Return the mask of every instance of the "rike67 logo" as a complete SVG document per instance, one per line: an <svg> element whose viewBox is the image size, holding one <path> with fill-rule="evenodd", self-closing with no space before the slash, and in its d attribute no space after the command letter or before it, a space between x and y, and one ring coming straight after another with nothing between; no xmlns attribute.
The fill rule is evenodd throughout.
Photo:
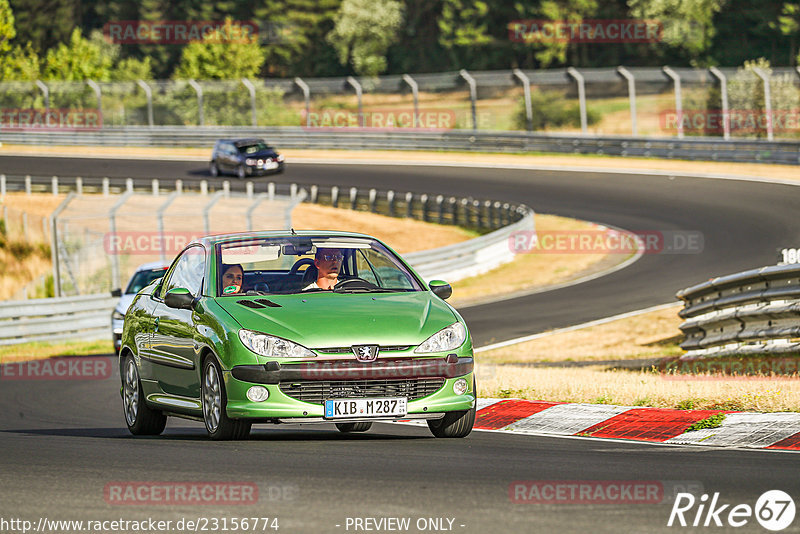
<svg viewBox="0 0 800 534"><path fill-rule="evenodd" d="M748 504L734 504L721 502L719 492L715 492L709 500L709 494L704 494L698 499L690 493L679 493L676 497L667 523L668 527L677 526L706 527L713 526L720 527L725 526L737 528L749 524L753 518L764 528L771 531L782 531L792 524L796 512L794 500L786 493L780 490L770 490L760 496L753 507Z"/></svg>

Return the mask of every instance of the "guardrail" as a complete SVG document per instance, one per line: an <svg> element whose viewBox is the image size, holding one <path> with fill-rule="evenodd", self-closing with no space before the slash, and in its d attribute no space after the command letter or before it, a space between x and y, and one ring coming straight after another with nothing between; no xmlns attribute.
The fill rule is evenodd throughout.
<svg viewBox="0 0 800 534"><path fill-rule="evenodd" d="M111 314L118 299L107 294L40 299L33 300L0 302L0 345L8 345L38 341L64 340L78 338L89 340L106 337L110 339L110 326Z"/></svg>
<svg viewBox="0 0 800 534"><path fill-rule="evenodd" d="M800 265L791 264L765 267L719 277L679 291L676 296L686 303L679 315L686 320L679 327L686 337L681 346L687 352L684 358L697 358L796 353L800 353Z"/></svg>
<svg viewBox="0 0 800 534"><path fill-rule="evenodd" d="M156 127L105 128L101 130L65 132L52 131L0 132L0 141L13 144L115 146L156 146L211 147L217 139L229 137L261 137L281 148L419 150L480 151L517 153L544 152L646 157L708 161L780 163L796 165L800 164L800 141L767 141L736 139L727 140L713 137L669 138L617 136L602 136L491 131L441 131L433 132L417 131L349 131L345 128L317 130L294 127L249 128L245 127Z"/></svg>

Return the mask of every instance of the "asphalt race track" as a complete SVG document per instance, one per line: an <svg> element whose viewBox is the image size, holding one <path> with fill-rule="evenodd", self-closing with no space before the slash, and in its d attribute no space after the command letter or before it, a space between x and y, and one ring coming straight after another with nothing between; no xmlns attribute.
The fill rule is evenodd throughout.
<svg viewBox="0 0 800 534"><path fill-rule="evenodd" d="M515 481L604 481L655 482L665 488L690 487L719 495L720 503L753 505L764 490L779 489L799 498L798 456L789 452L733 450L699 447L675 447L585 439L523 436L479 431L462 440L436 440L424 427L378 424L365 435L344 435L327 426L255 427L249 442L208 442L202 424L171 419L162 438L132 439L124 426L116 367L107 358L110 376L95 380L0 380L0 518L65 520L140 519L172 520L205 518L278 517L281 532L366 532L347 525L347 518L411 517L411 532L448 530L416 529L420 518L448 518L454 532L646 532L696 529L667 527L671 506L668 501L657 504L537 504L512 502L508 491ZM626 269L578 286L462 309L479 345L671 301L676 290L714 276L774 263L778 248L797 243L796 217L800 189L787 185L631 175L433 167L290 164L285 174L259 180L347 186L367 186L524 202L540 212L576 217L639 231L694 230L705 235L702 254L647 255ZM101 176L209 180L202 163L0 157L0 174L83 177L86 184ZM106 493L108 487L133 481L255 484L259 490L256 504L162 505L112 501ZM708 527L711 531L764 532L752 517L743 529ZM698 506L685 516L692 521Z"/></svg>

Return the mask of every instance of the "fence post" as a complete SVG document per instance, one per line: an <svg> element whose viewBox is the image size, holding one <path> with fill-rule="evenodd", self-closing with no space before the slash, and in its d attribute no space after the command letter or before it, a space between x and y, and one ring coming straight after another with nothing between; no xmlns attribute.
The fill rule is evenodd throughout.
<svg viewBox="0 0 800 534"><path fill-rule="evenodd" d="M206 235L210 233L210 221L209 217L210 211L217 202L224 196L225 193L224 190L217 192L212 196L210 200L203 209L204 231Z"/></svg>
<svg viewBox="0 0 800 534"><path fill-rule="evenodd" d="M109 212L110 234L109 243L114 243L116 235L116 212L127 200L133 193L132 191L126 191L117 201L112 207ZM112 270L111 291L120 286L119 250L110 250L106 252L110 254L112 263ZM54 249L57 244L56 229L56 225L51 225L51 232ZM60 296L59 292L55 296ZM55 269L55 261L54 263L54 271Z"/></svg>
<svg viewBox="0 0 800 534"><path fill-rule="evenodd" d="M110 190L109 183L109 178L105 176L102 180L102 193L104 197L110 196L109 195L109 188Z"/></svg>
<svg viewBox="0 0 800 534"><path fill-rule="evenodd" d="M339 190L338 186L333 186L331 189L331 203L332 207L338 207L338 204Z"/></svg>
<svg viewBox="0 0 800 534"><path fill-rule="evenodd" d="M97 83L92 80L87 80L86 82L89 87L92 88L95 93L97 105L97 109L100 120L98 126L102 126L103 122L103 117L102 100L101 89Z"/></svg>
<svg viewBox="0 0 800 534"><path fill-rule="evenodd" d="M36 86L40 89L44 97L45 101L45 107L47 112L49 112L50 104L49 88L45 83L40 80L35 81Z"/></svg>
<svg viewBox="0 0 800 534"><path fill-rule="evenodd" d="M76 177L76 192L79 196L83 194L83 182L81 177Z"/></svg>
<svg viewBox="0 0 800 534"><path fill-rule="evenodd" d="M175 182L175 191L179 192L177 193L182 193L183 191L183 182L181 179L177 179Z"/></svg>
<svg viewBox="0 0 800 534"><path fill-rule="evenodd" d="M53 266L54 290L54 297L61 297L61 292L60 273L58 253L58 243L57 220L58 217L71 201L74 196L74 193L69 193L67 196L59 205L50 216L51 253L51 259Z"/></svg>
<svg viewBox="0 0 800 534"><path fill-rule="evenodd" d="M493 223L494 227L498 228L502 226L501 215L500 210L501 212L501 204L498 200L493 203Z"/></svg>
<svg viewBox="0 0 800 534"><path fill-rule="evenodd" d="M727 88L727 77L716 67L712 66L709 71L720 81L721 103L723 118L723 136L725 140L730 140L730 125L729 106Z"/></svg>
<svg viewBox="0 0 800 534"><path fill-rule="evenodd" d="M388 213L389 216L394 217L395 215L395 201L394 203L395 194L393 190L389 190L387 193L387 197Z"/></svg>
<svg viewBox="0 0 800 534"><path fill-rule="evenodd" d="M24 181L25 179L25 191L26 195L31 195L31 177L30 175L26 175Z"/></svg>
<svg viewBox="0 0 800 534"><path fill-rule="evenodd" d="M0 198L5 196L7 191L7 179L5 174L0 174Z"/></svg>
<svg viewBox="0 0 800 534"><path fill-rule="evenodd" d="M356 187L351 187L349 191L350 207L351 210L356 210L357 208L357 199L358 191Z"/></svg>
<svg viewBox="0 0 800 534"><path fill-rule="evenodd" d="M526 114L527 130L532 132L533 128L533 122L532 107L530 85L530 79L519 68L513 69L513 74L521 81L523 85Z"/></svg>
<svg viewBox="0 0 800 534"><path fill-rule="evenodd" d="M369 210L374 213L376 211L376 207L377 193L376 189L373 188L369 190Z"/></svg>
<svg viewBox="0 0 800 534"><path fill-rule="evenodd" d="M315 205L318 201L318 186L313 184L310 188L310 202Z"/></svg>
<svg viewBox="0 0 800 534"><path fill-rule="evenodd" d="M26 242L29 240L28 231L28 219L27 212L23 211L22 215L23 237Z"/></svg>
<svg viewBox="0 0 800 534"><path fill-rule="evenodd" d="M470 92L471 107L472 123L472 129L477 131L477 107L476 103L477 97L477 85L475 80L465 69L461 69L459 73L462 78L468 83Z"/></svg>
<svg viewBox="0 0 800 534"><path fill-rule="evenodd" d="M257 127L257 118L256 99L256 95L255 88L251 81L246 78L242 78L242 82L248 90L250 94L251 106L251 122L253 127Z"/></svg>
<svg viewBox="0 0 800 534"><path fill-rule="evenodd" d="M413 127L418 129L419 125L419 117L418 94L418 84L411 76L407 74L403 74L402 78L410 87L412 91L413 99L414 110Z"/></svg>
<svg viewBox="0 0 800 534"><path fill-rule="evenodd" d="M248 181L246 184L246 195L248 199L252 199L254 195L254 186L252 181Z"/></svg>
<svg viewBox="0 0 800 534"><path fill-rule="evenodd" d="M165 202L157 209L157 219L159 236L160 240L159 245L160 251L160 260L162 263L166 263L166 256L164 234L164 226L163 215L166 210L171 204L181 193L179 191L175 191L170 194Z"/></svg>
<svg viewBox="0 0 800 534"><path fill-rule="evenodd" d="M6 232L9 232L9 223L8 218L9 220L8 213L8 206L4 204L3 207L3 220L5 224L6 230Z"/></svg>
<svg viewBox="0 0 800 534"><path fill-rule="evenodd" d="M629 70L622 66L617 66L617 72L627 81L630 106L631 124L632 136L637 136L638 132L636 105L636 100L635 77Z"/></svg>
<svg viewBox="0 0 800 534"><path fill-rule="evenodd" d="M229 180L225 180L222 185L223 187L223 191L224 195L226 198L230 196L230 182Z"/></svg>
<svg viewBox="0 0 800 534"><path fill-rule="evenodd" d="M578 70L573 67L569 67L567 70L568 74L576 80L578 87L580 117L582 133L586 134L588 130L588 126L586 104L585 84L585 80Z"/></svg>
<svg viewBox="0 0 800 534"><path fill-rule="evenodd" d="M297 196L298 192L298 186L295 182L290 185L290 198L294 201Z"/></svg>
<svg viewBox="0 0 800 534"><path fill-rule="evenodd" d="M422 209L422 220L426 222L428 221L428 195L423 193L420 197L420 201Z"/></svg>
<svg viewBox="0 0 800 534"><path fill-rule="evenodd" d="M204 121L203 98L203 91L201 87L195 80L191 79L187 81L191 87L195 90L197 96L198 114L198 126L204 126Z"/></svg>
<svg viewBox="0 0 800 534"><path fill-rule="evenodd" d="M667 66L662 67L662 69L665 74L673 80L677 119L677 136L680 140L684 138L681 87L681 80L679 75L674 70Z"/></svg>
<svg viewBox="0 0 800 534"><path fill-rule="evenodd" d="M305 103L306 121L306 127L310 127L310 123L311 119L310 114L310 89L308 85L299 77L295 77L294 81L301 89L303 91Z"/></svg>
<svg viewBox="0 0 800 534"><path fill-rule="evenodd" d="M275 190L276 186L274 182L269 182L268 185L268 197L270 201L273 201L275 197Z"/></svg>
<svg viewBox="0 0 800 534"><path fill-rule="evenodd" d="M134 183L132 178L127 178L126 181L126 191L132 193L134 192Z"/></svg>
<svg viewBox="0 0 800 534"><path fill-rule="evenodd" d="M159 180L157 179L152 179L152 192L153 196L158 196L160 191L160 187Z"/></svg>
<svg viewBox="0 0 800 534"><path fill-rule="evenodd" d="M443 204L444 199L443 195L437 195L436 200L438 215L438 223L441 224L443 223L444 215L444 202Z"/></svg>
<svg viewBox="0 0 800 534"><path fill-rule="evenodd" d="M773 141L774 137L774 130L772 109L770 79L770 75L759 68L754 67L753 70L758 77L762 79L764 88L764 101L767 124L767 137L768 141Z"/></svg>
<svg viewBox="0 0 800 534"><path fill-rule="evenodd" d="M458 216L457 199L454 197L449 197L448 201L453 225L458 225Z"/></svg>
<svg viewBox="0 0 800 534"><path fill-rule="evenodd" d="M252 215L257 206L264 200L266 199L268 195L264 193L260 193L255 199L252 205L247 209L246 213L247 227L247 231L253 231L252 220Z"/></svg>
<svg viewBox="0 0 800 534"><path fill-rule="evenodd" d="M362 99L363 93L361 84L352 76L347 76L346 82L354 88L356 92L358 104L358 119L359 127L364 127L364 121Z"/></svg>
<svg viewBox="0 0 800 534"><path fill-rule="evenodd" d="M59 195L58 194L58 177L56 176L52 176L51 180L51 184L52 194L55 196Z"/></svg>
<svg viewBox="0 0 800 534"><path fill-rule="evenodd" d="M206 196L208 195L208 184L207 180L202 180L200 183L200 187L201 195Z"/></svg>
<svg viewBox="0 0 800 534"><path fill-rule="evenodd" d="M413 217L413 192L407 192L405 196L406 206L406 217L409 219Z"/></svg>
<svg viewBox="0 0 800 534"><path fill-rule="evenodd" d="M501 218L501 222L502 226L506 226L509 224L510 218L509 212L510 210L510 204L508 203L504 203L502 207Z"/></svg>
<svg viewBox="0 0 800 534"><path fill-rule="evenodd" d="M483 206L484 208L484 224L481 225L484 227L491 227L491 211L492 201L485 201Z"/></svg>
<svg viewBox="0 0 800 534"><path fill-rule="evenodd" d="M148 123L151 128L154 124L153 111L152 95L152 91L150 87L142 80L137 80L137 83L145 92L147 100L148 118Z"/></svg>

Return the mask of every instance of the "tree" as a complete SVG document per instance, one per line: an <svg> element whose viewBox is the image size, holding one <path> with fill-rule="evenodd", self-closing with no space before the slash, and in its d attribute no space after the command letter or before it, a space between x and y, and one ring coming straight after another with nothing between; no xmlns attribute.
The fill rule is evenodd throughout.
<svg viewBox="0 0 800 534"><path fill-rule="evenodd" d="M761 137L766 133L757 122L765 114L765 97L763 80L755 74L756 67L770 77L770 102L774 114L785 117L787 113L793 114L797 107L800 100L800 93L793 83L792 76L786 74L773 77L770 62L763 57L756 60L747 61L737 70L737 74L732 77L728 86L730 108L734 114L733 119L738 115L744 115L745 119L756 119L755 127L750 126L746 120L741 121L747 125L745 133L755 133Z"/></svg>
<svg viewBox="0 0 800 534"><path fill-rule="evenodd" d="M15 21L13 12L7 0L0 0L0 55L3 59L0 63L0 80L32 81L38 78L40 68L38 56L29 43L24 46L13 45L12 42L16 36Z"/></svg>
<svg viewBox="0 0 800 534"><path fill-rule="evenodd" d="M564 21L572 23L581 23L585 17L591 16L597 11L597 0L543 0L539 9L539 14L543 19L551 21ZM534 55L543 68L557 62L564 64L570 42L554 39L548 42L537 43L538 52Z"/></svg>
<svg viewBox="0 0 800 534"><path fill-rule="evenodd" d="M11 41L16 37L15 22L12 10L7 0L0 0L0 55L4 55L9 53L11 49Z"/></svg>
<svg viewBox="0 0 800 534"><path fill-rule="evenodd" d="M257 42L257 36L248 35L233 23L230 19L226 19L222 31L209 32L202 42L191 43L184 48L180 62L173 77L177 79L238 79L248 77L257 77L265 60L264 52Z"/></svg>
<svg viewBox="0 0 800 534"><path fill-rule="evenodd" d="M399 30L403 24L404 12L402 4L395 0L344 0L338 13L336 23L332 31L328 34L327 39L334 47L342 64L351 68L358 75L375 76L384 71L387 65L386 53L390 45L397 40Z"/></svg>
<svg viewBox="0 0 800 534"><path fill-rule="evenodd" d="M796 49L796 37L800 29L800 2L796 1L794 2L788 2L784 3L781 15L778 18L777 24L773 23L773 28L777 26L779 30L784 36L788 36L790 40L790 56L796 65L799 61L795 57Z"/></svg>

